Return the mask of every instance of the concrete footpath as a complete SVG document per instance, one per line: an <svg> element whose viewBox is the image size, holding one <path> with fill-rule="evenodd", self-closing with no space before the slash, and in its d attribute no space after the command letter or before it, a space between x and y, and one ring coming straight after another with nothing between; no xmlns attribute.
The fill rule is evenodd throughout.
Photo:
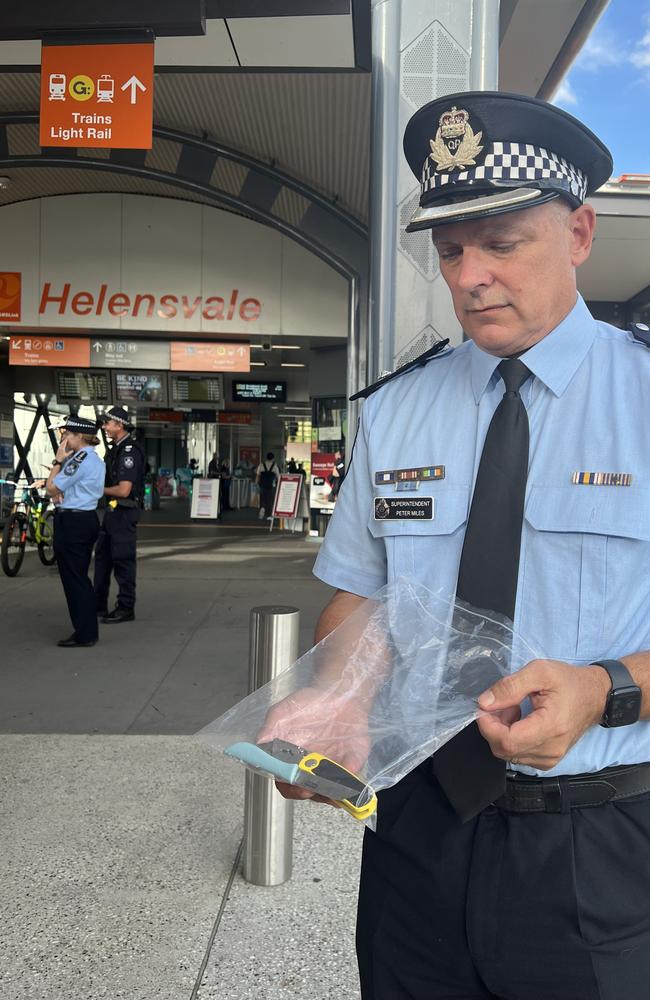
<svg viewBox="0 0 650 1000"><path fill-rule="evenodd" d="M301 609L301 650L309 647L317 614L332 592L310 575L318 545L302 539L235 522L178 526L162 511L150 516L140 528L138 617L134 623L102 627L100 643L92 649L61 650L54 643L71 631L56 570L43 568L32 552L15 580L0 576L1 639L0 698L1 854L0 999L32 1000L240 1000L359 1000L353 939L362 828L346 814L310 803L295 807L294 878L283 886L263 889L246 884L239 873L243 818L243 769L191 736L246 693L249 608L261 604L293 604Z"/></svg>

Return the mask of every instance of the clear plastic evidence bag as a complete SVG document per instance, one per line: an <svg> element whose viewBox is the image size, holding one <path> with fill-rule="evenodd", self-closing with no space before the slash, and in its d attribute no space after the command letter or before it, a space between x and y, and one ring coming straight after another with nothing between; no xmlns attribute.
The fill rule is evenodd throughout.
<svg viewBox="0 0 650 1000"><path fill-rule="evenodd" d="M517 670L537 655L504 617L476 610L452 597L433 592L422 585L403 578L379 590L325 638L272 681L255 691L197 734L199 738L245 764L250 769L308 789L335 801L358 819L374 824L376 792L396 783L478 717L477 697L499 678Z"/></svg>

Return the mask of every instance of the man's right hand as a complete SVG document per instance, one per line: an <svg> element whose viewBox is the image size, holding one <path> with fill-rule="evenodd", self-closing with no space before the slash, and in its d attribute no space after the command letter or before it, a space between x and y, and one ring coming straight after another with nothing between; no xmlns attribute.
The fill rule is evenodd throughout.
<svg viewBox="0 0 650 1000"><path fill-rule="evenodd" d="M357 775L366 763L370 747L368 732L368 710L354 693L347 692L339 694L335 691L309 687L299 690L272 707L257 738L258 744L278 738L302 747L309 752L318 752L340 764ZM302 787L276 781L277 790L287 799L310 799L339 807L337 803Z"/></svg>

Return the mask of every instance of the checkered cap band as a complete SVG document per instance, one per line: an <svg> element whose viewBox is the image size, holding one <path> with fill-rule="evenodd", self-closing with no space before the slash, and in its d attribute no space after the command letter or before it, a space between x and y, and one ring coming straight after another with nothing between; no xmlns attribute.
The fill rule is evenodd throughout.
<svg viewBox="0 0 650 1000"><path fill-rule="evenodd" d="M535 186L563 191L584 202L587 190L587 177L581 170L556 154L536 146L514 142L494 142L481 165L461 171L437 172L434 161L428 156L423 166L421 186L423 196L432 191L440 191L446 186L455 187L458 183L482 180L493 181L497 184L503 184L536 181Z"/></svg>
<svg viewBox="0 0 650 1000"><path fill-rule="evenodd" d="M77 433L89 434L93 434L97 431L97 426L96 422L83 418L69 416L66 421L64 427L65 430Z"/></svg>

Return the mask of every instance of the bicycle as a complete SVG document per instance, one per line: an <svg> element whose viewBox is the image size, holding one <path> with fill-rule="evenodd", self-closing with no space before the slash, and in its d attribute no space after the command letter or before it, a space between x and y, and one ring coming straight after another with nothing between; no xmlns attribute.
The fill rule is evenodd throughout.
<svg viewBox="0 0 650 1000"><path fill-rule="evenodd" d="M8 480L0 480L2 484L12 487L16 490L11 511L6 520L2 533L2 542L0 548L0 563L5 574L10 577L16 576L22 566L27 542L37 546L39 558L44 566L53 566L56 560L53 547L54 529L54 511L48 496L39 492L40 487L31 482L15 482Z"/></svg>

